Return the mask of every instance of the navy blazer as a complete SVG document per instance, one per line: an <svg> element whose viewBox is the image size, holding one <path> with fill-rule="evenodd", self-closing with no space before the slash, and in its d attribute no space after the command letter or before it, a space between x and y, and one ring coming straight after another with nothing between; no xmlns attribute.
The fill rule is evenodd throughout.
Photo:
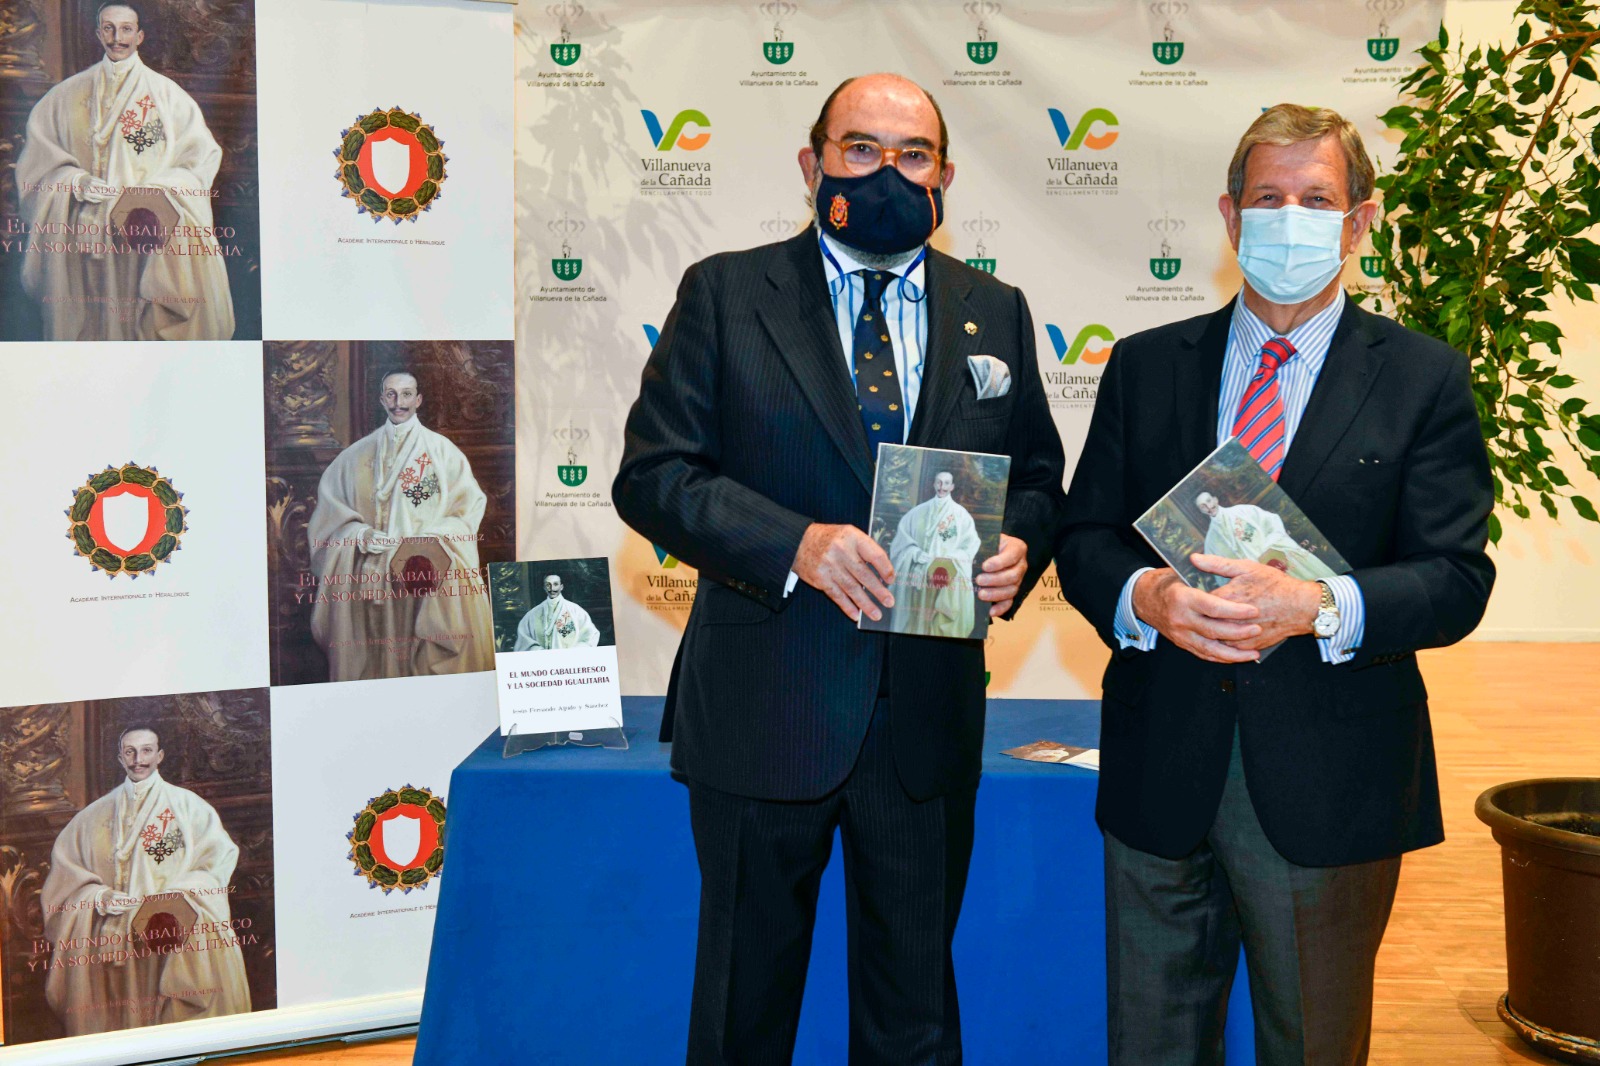
<svg viewBox="0 0 1600 1066"><path fill-rule="evenodd" d="M764 799L803 800L821 797L844 781L862 744L885 669L893 692L891 730L897 767L906 790L918 800L972 785L979 777L984 719L984 643L861 632L824 594L800 582L787 598L783 589L805 529L814 522L868 526L873 470L848 364L842 351L816 236L810 229L785 242L710 257L690 267L642 375L641 392L627 419L624 454L612 491L618 514L633 528L700 571L700 587L674 665L663 729L673 740L672 767L682 775L723 791ZM1021 292L932 249L925 262L930 331L923 380L908 444L1004 454L1013 457L1003 530L1027 542L1030 566L1018 605L1051 558L1062 503L1063 449L1039 378L1032 321ZM981 352L1007 361L1014 386L1004 398L978 400L966 357Z"/></svg>
<svg viewBox="0 0 1600 1066"><path fill-rule="evenodd" d="M1281 472L1280 485L1350 564L1366 605L1365 642L1347 664L1323 664L1313 636L1293 637L1259 665L1206 663L1163 638L1154 651L1118 650L1112 624L1120 591L1137 567L1165 565L1132 528L1132 522L1214 449L1222 368L1233 308L1140 333L1119 341L1106 364L1085 448L1071 485L1057 563L1065 597L1086 616L1113 651L1104 679L1098 822L1126 844L1168 858L1184 856L1203 840L1219 805L1236 722L1250 795L1270 843L1291 862L1313 866L1347 864L1391 856L1443 840L1435 763L1425 690L1414 652L1460 641L1481 621L1495 572L1485 550L1493 493L1466 358L1446 345L1350 304L1346 307Z"/></svg>

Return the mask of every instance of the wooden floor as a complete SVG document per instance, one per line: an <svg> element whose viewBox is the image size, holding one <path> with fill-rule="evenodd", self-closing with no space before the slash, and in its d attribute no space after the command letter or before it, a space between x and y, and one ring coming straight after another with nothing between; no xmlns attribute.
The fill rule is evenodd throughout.
<svg viewBox="0 0 1600 1066"><path fill-rule="evenodd" d="M1396 906L1378 961L1371 1063L1375 1066L1498 1066L1505 1063L1555 1063L1527 1049L1498 1019L1494 1004L1506 988L1498 847L1472 812L1477 794L1496 783L1536 776L1600 774L1600 729L1596 729L1595 688L1600 676L1600 645L1476 644L1423 654L1423 667L1430 688L1447 840L1443 845L1408 856L1404 861ZM398 1040L349 1048L326 1046L228 1061L283 1066L402 1066L411 1062L413 1041Z"/></svg>

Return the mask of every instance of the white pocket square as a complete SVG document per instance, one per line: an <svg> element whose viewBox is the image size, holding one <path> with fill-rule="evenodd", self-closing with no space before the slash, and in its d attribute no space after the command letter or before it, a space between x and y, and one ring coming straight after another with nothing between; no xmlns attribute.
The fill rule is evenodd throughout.
<svg viewBox="0 0 1600 1066"><path fill-rule="evenodd" d="M1002 397L1009 393L1011 386L1011 375L1009 367L1002 359L992 355L978 354L967 356L970 371L972 375L978 399L984 400Z"/></svg>

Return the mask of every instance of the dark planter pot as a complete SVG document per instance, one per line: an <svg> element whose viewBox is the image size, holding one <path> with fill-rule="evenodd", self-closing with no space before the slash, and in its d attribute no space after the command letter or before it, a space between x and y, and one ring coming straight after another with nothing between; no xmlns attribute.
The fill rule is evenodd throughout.
<svg viewBox="0 0 1600 1066"><path fill-rule="evenodd" d="M1502 784L1486 791L1476 801L1476 815L1489 826L1502 849L1508 988L1498 1005L1500 1016L1521 1038L1541 1053L1570 1063L1600 1064L1600 778L1547 778Z"/></svg>

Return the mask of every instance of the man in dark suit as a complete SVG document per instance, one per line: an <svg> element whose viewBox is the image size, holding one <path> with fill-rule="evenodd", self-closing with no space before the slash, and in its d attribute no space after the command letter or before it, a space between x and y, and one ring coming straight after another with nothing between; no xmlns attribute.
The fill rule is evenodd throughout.
<svg viewBox="0 0 1600 1066"><path fill-rule="evenodd" d="M843 840L850 947L850 1062L904 1065L960 1062L959 1024L950 947L968 872L984 722L983 642L859 632L858 614L878 620L893 603L889 557L866 533L878 443L1009 454L1013 460L1000 549L975 580L992 616L1010 617L1049 560L1059 516L1064 457L1036 368L1033 326L1022 293L926 246L943 217L942 195L953 176L943 118L925 90L892 74L847 80L828 99L798 160L818 213L817 226L781 243L711 257L690 267L644 373L612 496L629 525L701 571L700 590L680 647L666 706L674 769L686 780L703 889L688 1058L689 1063L787 1063L795 1040L819 886L836 826Z"/></svg>
<svg viewBox="0 0 1600 1066"><path fill-rule="evenodd" d="M1223 1062L1223 1020L1241 939L1250 973L1259 1062L1348 1064L1367 1061L1374 958L1388 917L1403 852L1440 842L1442 829L1426 694L1414 652L1462 640L1482 618L1495 573L1485 551L1493 491L1465 358L1444 344L1354 307L1340 287L1340 266L1374 216L1372 167L1355 129L1335 112L1281 104L1258 117L1238 145L1219 206L1246 281L1239 298L1222 311L1124 338L1106 364L1084 452L1071 486L1057 561L1064 591L1114 651L1104 677L1099 823L1104 833L1108 927L1108 1002L1111 1061L1141 1066ZM1309 582L1262 564L1196 554L1195 565L1231 580L1212 595L1187 586L1140 540L1131 523L1222 442L1236 435L1352 566L1351 574Z"/></svg>

